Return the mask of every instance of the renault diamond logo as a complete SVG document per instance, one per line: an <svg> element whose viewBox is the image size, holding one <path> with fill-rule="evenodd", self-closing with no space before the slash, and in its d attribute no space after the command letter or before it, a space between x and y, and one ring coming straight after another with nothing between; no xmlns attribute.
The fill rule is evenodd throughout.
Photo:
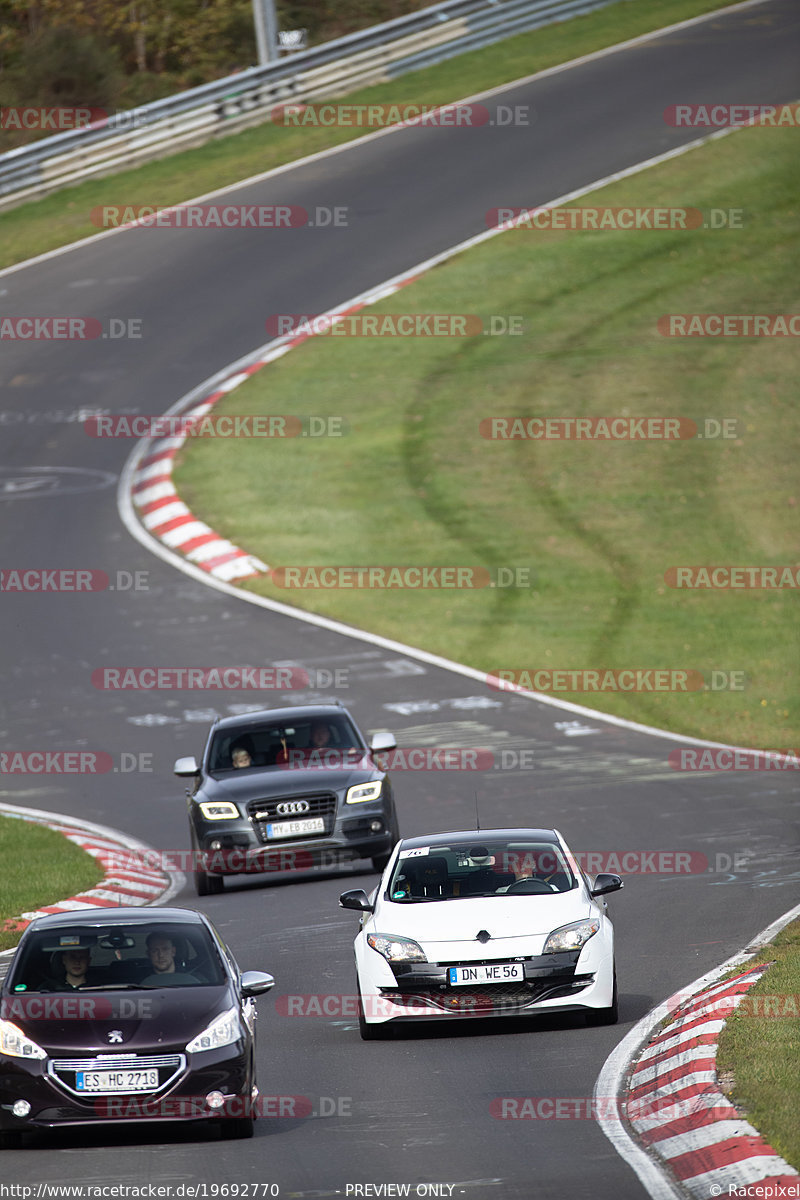
<svg viewBox="0 0 800 1200"><path fill-rule="evenodd" d="M123 1043L123 1035L122 1031L118 1030L111 1030L108 1034L108 1043Z"/></svg>
<svg viewBox="0 0 800 1200"><path fill-rule="evenodd" d="M489 932L485 930L480 930L476 935L476 940L484 944L490 940L491 940L491 936Z"/></svg>
<svg viewBox="0 0 800 1200"><path fill-rule="evenodd" d="M310 805L308 801L303 800L282 802L277 805L276 810L277 814L283 816L296 815L306 813L310 810Z"/></svg>

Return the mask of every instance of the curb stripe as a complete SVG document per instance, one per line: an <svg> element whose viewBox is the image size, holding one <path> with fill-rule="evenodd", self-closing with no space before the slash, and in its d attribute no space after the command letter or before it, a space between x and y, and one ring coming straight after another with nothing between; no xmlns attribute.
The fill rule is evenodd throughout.
<svg viewBox="0 0 800 1200"><path fill-rule="evenodd" d="M86 824L84 829L70 817L0 803L0 815L6 816L45 826L60 834L92 856L104 870L104 876L95 887L64 899L21 914L16 926L20 934L35 917L52 913L90 910L100 907L115 907L120 905L141 906L170 898L182 887L185 880L182 873L162 871L149 866L140 871L132 866L125 873L117 870L120 857L152 850L143 843L122 834L115 840L114 831Z"/></svg>
<svg viewBox="0 0 800 1200"><path fill-rule="evenodd" d="M797 1182L797 1172L781 1158L720 1091L716 1068L717 1045L727 1017L741 1002L748 991L764 975L770 964L757 964L736 977L709 985L678 1008L667 1026L661 1029L631 1065L626 1092L630 1125L651 1150L695 1196L707 1200L711 1186L738 1187L778 1176ZM645 1113L649 1104L657 1111L640 1117L630 1115L633 1100Z"/></svg>

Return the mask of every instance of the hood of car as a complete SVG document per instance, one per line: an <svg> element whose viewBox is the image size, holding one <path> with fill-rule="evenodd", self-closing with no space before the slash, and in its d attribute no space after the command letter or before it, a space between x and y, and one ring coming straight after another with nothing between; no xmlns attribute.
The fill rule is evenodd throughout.
<svg viewBox="0 0 800 1200"><path fill-rule="evenodd" d="M338 791L358 783L368 781L380 776L380 772L368 758L356 759L353 765L347 764L340 767L285 767L275 766L204 777L201 790L203 800L227 800L237 803L246 803L251 800L314 791Z"/></svg>
<svg viewBox="0 0 800 1200"><path fill-rule="evenodd" d="M94 1054L117 1054L181 1050L217 1016L232 1006L235 1000L228 985L201 987L172 987L153 989L88 990L67 993L48 992L4 995L0 1009L3 1017L11 1021L51 1056Z"/></svg>
<svg viewBox="0 0 800 1200"><path fill-rule="evenodd" d="M487 953L491 953L492 942L513 938L543 938L557 928L589 916L593 910L579 888L569 892L550 895L532 895L481 897L471 897L419 903L383 903L374 918L373 928L378 932L412 937L424 947L442 943L467 942L480 946L477 935L484 932L490 934L490 940L483 942Z"/></svg>

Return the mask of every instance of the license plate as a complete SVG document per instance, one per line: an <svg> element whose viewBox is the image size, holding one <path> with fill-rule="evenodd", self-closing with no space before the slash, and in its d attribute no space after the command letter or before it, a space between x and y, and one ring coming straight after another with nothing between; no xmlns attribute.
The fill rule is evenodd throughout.
<svg viewBox="0 0 800 1200"><path fill-rule="evenodd" d="M76 1071L76 1090L88 1092L130 1092L156 1089L160 1083L157 1069L137 1070L126 1069L114 1071Z"/></svg>
<svg viewBox="0 0 800 1200"><path fill-rule="evenodd" d="M504 963L500 964L479 965L452 967L448 968L448 982L453 986L473 985L511 982L524 980L524 965L520 963Z"/></svg>
<svg viewBox="0 0 800 1200"><path fill-rule="evenodd" d="M325 829L324 818L318 817L291 821L273 822L267 823L267 837L271 839L284 838L313 833L323 833Z"/></svg>

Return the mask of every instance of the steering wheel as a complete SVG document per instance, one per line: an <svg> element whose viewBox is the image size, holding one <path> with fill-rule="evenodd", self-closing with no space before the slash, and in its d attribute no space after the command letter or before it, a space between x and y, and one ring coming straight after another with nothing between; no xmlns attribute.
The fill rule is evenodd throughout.
<svg viewBox="0 0 800 1200"><path fill-rule="evenodd" d="M526 878L515 882L507 887L505 895L514 892L536 894L554 894L551 885L542 880L535 878Z"/></svg>

